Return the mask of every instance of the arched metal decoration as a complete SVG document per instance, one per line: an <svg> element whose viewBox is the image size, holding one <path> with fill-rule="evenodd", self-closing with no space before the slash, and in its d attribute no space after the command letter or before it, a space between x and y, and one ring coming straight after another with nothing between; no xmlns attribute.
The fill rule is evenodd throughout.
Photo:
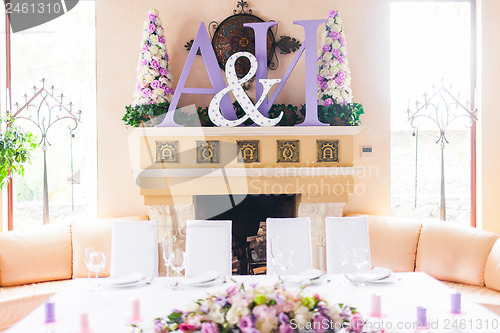
<svg viewBox="0 0 500 333"><path fill-rule="evenodd" d="M252 14L252 10L248 8L248 2L243 0L239 0L237 4L237 9L233 10L233 14L225 19L220 24L216 21L210 22L209 27L212 40L211 41L220 67L224 70L228 58L235 53L240 52L248 52L255 55L255 38L253 29L243 26L244 23L249 23L266 22L258 16ZM279 60L277 54L277 49L279 49L281 54L288 54L296 52L301 46L300 40L287 36L280 36L280 40L276 42L277 26L269 30L267 36L268 62L268 68L275 71L279 65ZM245 59L239 59L236 65L236 71L239 78L243 77L249 70L250 63ZM191 48L193 41L192 39L184 45L188 52Z"/></svg>
<svg viewBox="0 0 500 333"><path fill-rule="evenodd" d="M466 126L471 127L477 120L477 109L471 110L469 101L464 104L460 101L460 94L454 95L451 91L452 88L447 89L441 81L441 87L436 90L434 86L431 94L423 93L424 100L421 102L417 99L415 102L415 111L412 113L409 105L407 111L409 120L412 127L417 131L419 127L418 122L424 119L429 120L437 126L439 131L439 136L435 144L440 144L441 152L441 173L440 196L440 219L446 221L445 179L444 158L444 149L449 142L446 136L446 132L450 124L454 121L460 118L464 118L467 122Z"/></svg>
<svg viewBox="0 0 500 333"><path fill-rule="evenodd" d="M81 116L81 111L78 111L78 117L72 113L73 102L68 103L68 109L63 103L64 95L62 94L56 97L54 94L54 86L51 86L50 91L45 88L45 79L42 79L42 88L33 87L33 96L28 99L27 93L24 96L25 102L21 107L16 101L15 105L17 110L13 115L14 119L23 119L29 121L36 126L41 135L40 142L43 152L44 167L43 184L43 224L49 224L49 218L48 190L47 171L47 164L46 151L51 144L48 139L48 133L55 123L65 120L70 122L69 128L71 136L78 126ZM71 168L73 168L73 164L71 160ZM73 179L73 170L71 170Z"/></svg>

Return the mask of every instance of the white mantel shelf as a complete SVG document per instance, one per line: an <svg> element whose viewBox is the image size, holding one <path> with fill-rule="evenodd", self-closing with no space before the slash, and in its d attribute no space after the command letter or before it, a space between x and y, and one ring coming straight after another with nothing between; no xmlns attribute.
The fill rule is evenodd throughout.
<svg viewBox="0 0 500 333"><path fill-rule="evenodd" d="M156 136L209 136L281 136L291 136L295 137L300 136L348 136L355 135L361 132L365 128L360 126L282 126L268 127L249 126L245 127L145 127L134 129L140 132L140 136L147 136L151 135Z"/></svg>
<svg viewBox="0 0 500 333"><path fill-rule="evenodd" d="M364 167L357 166L353 167L293 167L271 168L215 168L211 169L207 168L177 169L145 169L140 172L140 177L149 178L161 178L165 177L180 178L217 177L271 177L275 178L290 177L307 177L330 176L350 176L355 175L363 171Z"/></svg>

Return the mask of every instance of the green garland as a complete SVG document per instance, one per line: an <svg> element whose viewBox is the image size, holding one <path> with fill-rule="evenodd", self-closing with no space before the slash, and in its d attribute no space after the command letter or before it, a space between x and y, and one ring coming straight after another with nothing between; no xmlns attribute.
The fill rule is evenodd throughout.
<svg viewBox="0 0 500 333"><path fill-rule="evenodd" d="M360 116L364 113L363 106L357 102L345 105L334 104L329 106L318 105L318 118L321 122L330 124L332 126L359 126L361 123ZM126 112L122 119L126 124L134 127L138 127L151 120L152 122L156 117L160 118L154 122L154 126L163 119L162 115L166 114L169 106L168 102L164 103L132 106L126 106ZM305 118L306 109L305 105L295 106L291 104L273 104L269 112L269 118L277 118L279 114L283 113L282 119L277 126L293 126L302 123ZM215 126L210 119L208 113L208 107L198 107L196 113L182 112L176 112L174 116L174 121L179 124L188 127L213 127ZM245 113L237 101L233 103L236 114L239 118L245 115ZM253 121L249 119L243 123L246 126L252 125Z"/></svg>

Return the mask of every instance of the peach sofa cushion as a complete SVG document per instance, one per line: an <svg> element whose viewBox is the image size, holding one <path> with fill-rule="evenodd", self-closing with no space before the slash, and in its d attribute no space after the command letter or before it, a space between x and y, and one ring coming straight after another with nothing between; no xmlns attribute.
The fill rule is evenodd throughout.
<svg viewBox="0 0 500 333"><path fill-rule="evenodd" d="M372 266L388 267L397 272L410 272L414 271L417 245L421 228L421 223L417 221L402 218L379 216L368 216L371 259Z"/></svg>
<svg viewBox="0 0 500 333"><path fill-rule="evenodd" d="M88 271L84 260L85 252L85 248L89 247L93 247L95 251L101 251L105 253L106 259L106 266L103 271L99 272L99 276L105 277L110 275L111 244L112 222L106 219L107 220L91 221L80 221L72 223L73 262L73 278L86 277L88 276Z"/></svg>
<svg viewBox="0 0 500 333"><path fill-rule="evenodd" d="M19 286L0 288L0 332L8 328L22 319L48 299L48 298L70 285L71 280L65 280L61 281L57 281L31 284Z"/></svg>
<svg viewBox="0 0 500 333"><path fill-rule="evenodd" d="M34 228L27 231L12 231L0 234L0 287L12 286L31 283L66 279L70 279L72 266L71 261L71 237L70 226L65 224L53 224Z"/></svg>
<svg viewBox="0 0 500 333"><path fill-rule="evenodd" d="M469 227L460 226L445 222L424 222L418 246L416 266L416 270L425 272L430 275L440 280L457 282L480 286L484 286L484 270L487 258L495 242L500 236L489 232L479 230Z"/></svg>
<svg viewBox="0 0 500 333"><path fill-rule="evenodd" d="M484 272L484 276L485 282L486 287L500 291L500 239L494 245L488 257L485 268Z"/></svg>

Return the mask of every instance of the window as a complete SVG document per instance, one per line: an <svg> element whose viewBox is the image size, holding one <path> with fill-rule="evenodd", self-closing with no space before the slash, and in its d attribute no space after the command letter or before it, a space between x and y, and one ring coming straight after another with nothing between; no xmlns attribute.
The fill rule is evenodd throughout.
<svg viewBox="0 0 500 333"><path fill-rule="evenodd" d="M81 119L76 129L71 130L75 124L73 120L66 119L53 123L57 115L62 116L65 111L52 110L51 119L52 126L47 130L47 169L50 222L68 221L68 217L74 219L96 216L97 194L96 173L96 134L95 51L95 1L80 1L74 8L63 15L47 23L16 33L11 33L12 105L12 113L17 112L16 101L21 107L34 93L33 85L40 89L44 83L48 91L54 86L54 95L58 100L63 93L62 103L67 109L72 101L72 113ZM16 230L42 224L43 213L44 161L41 145L33 154L32 164L26 166L24 177L15 176L13 180L13 212L14 226ZM31 117L36 123L36 107L19 113L16 123L33 133L40 140L42 136L39 128L32 122L23 118ZM41 114L48 118L48 109L42 109ZM40 97L33 103L39 105Z"/></svg>
<svg viewBox="0 0 500 333"><path fill-rule="evenodd" d="M415 102L419 99L421 108L426 92L429 99L433 92L443 86L457 98L470 110L471 96L471 21L474 3L467 1L428 1L402 2L394 1L391 5L391 134L392 140L391 155L392 215L423 218L440 218L441 206L441 151L439 127L432 121L423 117L412 122L419 127L414 128L408 120L416 110ZM446 220L466 225L474 224L475 217L470 214L475 204L471 198L471 167L473 152L470 139L475 135L471 130L471 121L466 117L461 117L449 123L445 130L446 139L443 150L444 162L444 178L445 214ZM433 111L445 125L446 110L442 102L439 111ZM430 102L437 105L437 99ZM450 112L459 112L464 110L454 110Z"/></svg>

